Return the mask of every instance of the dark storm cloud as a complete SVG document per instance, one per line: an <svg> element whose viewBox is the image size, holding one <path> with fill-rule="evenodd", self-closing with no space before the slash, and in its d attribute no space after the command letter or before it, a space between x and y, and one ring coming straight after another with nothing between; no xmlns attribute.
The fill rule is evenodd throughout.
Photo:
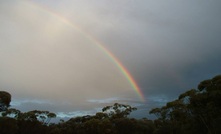
<svg viewBox="0 0 221 134"><path fill-rule="evenodd" d="M220 18L221 7L220 9L221 1L209 1L203 0L189 1L178 1L170 0L168 1L126 1L118 3L115 1L109 1L105 8L101 9L97 9L97 13L99 14L106 13L99 20L102 22L100 26L106 29L102 31L96 30L94 32L98 38L102 40L107 47L111 49L114 54L119 58L132 74L146 96L148 105L146 109L156 106L160 106L169 101L174 99L181 93L192 88L196 88L198 83L203 80L208 79L216 75L221 73L220 69L221 67L220 61L221 53L221 16ZM109 24L111 22L112 25L105 27L105 24ZM161 101L162 98L166 98L165 101ZM159 98L158 102L155 98Z"/></svg>
<svg viewBox="0 0 221 134"><path fill-rule="evenodd" d="M220 73L220 67L219 58L221 55L221 44L220 46L221 38L220 39L221 31L221 17L218 15L221 10L219 9L220 2L216 1L212 2L201 1L195 2L191 2L187 1L181 4L179 2L169 3L168 2L165 8L169 11L162 10L162 14L165 15L161 17L166 23L167 21L170 25L159 24L157 30L159 30L158 39L148 39L157 46L146 48L146 52L152 53L151 56L146 56L147 61L140 64L144 70L145 69L146 75L142 75L138 76L143 82L139 83L145 88L141 88L148 94L148 92L154 92L157 94L165 94L170 95L177 94L189 88L195 88L199 81L204 79L209 78L216 74ZM150 62L147 62L149 58Z"/></svg>
<svg viewBox="0 0 221 134"><path fill-rule="evenodd" d="M221 65L219 61L221 47L220 43L221 27L220 7L221 3L220 1L209 1L203 0L189 1L178 1L170 0L168 1L125 1L121 2L115 1L99 1L103 7L97 6L95 1L91 2L94 7L92 11L95 11L98 25L96 30L91 27L91 30L99 39L103 41L106 46L111 49L114 54L118 57L129 70L138 82L139 85L147 98L152 96L165 95L172 99L173 99L180 93L191 88L195 88L200 81L211 77L214 75L219 74ZM90 23L88 27L90 28Z"/></svg>

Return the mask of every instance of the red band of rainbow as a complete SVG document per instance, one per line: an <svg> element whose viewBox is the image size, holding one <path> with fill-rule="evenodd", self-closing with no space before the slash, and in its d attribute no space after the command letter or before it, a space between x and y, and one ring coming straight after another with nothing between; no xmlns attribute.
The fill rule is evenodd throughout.
<svg viewBox="0 0 221 134"><path fill-rule="evenodd" d="M110 59L118 68L126 78L132 87L133 89L139 97L141 101L145 101L145 99L142 92L137 83L132 76L125 66L123 65L117 57L103 45L102 44L102 43L90 34L84 31L74 23L69 21L68 19L57 13L46 7L42 5L37 4L39 3L33 3L35 2L27 1L31 4L37 8L38 8L56 17L60 20L65 24L80 32L81 33L98 47L101 51L107 55Z"/></svg>

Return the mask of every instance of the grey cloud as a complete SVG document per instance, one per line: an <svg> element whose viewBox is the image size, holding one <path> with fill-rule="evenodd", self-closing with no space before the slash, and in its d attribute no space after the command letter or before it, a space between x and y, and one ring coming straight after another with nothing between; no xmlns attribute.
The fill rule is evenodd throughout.
<svg viewBox="0 0 221 134"><path fill-rule="evenodd" d="M0 60L1 64L0 69L1 74L0 79L1 88L11 93L13 98L18 101L22 99L33 100L40 100L52 101L52 104L31 102L23 102L19 107L24 110L29 110L38 107L42 109L47 107L52 110L59 111L69 112L73 110L81 109L85 110L97 106L97 104L90 105L85 100L94 99L102 99L112 97L138 98L134 92L130 84L125 77L116 66L108 57L105 53L98 48L96 44L79 31L61 21L60 18L51 14L37 6L24 2L18 2L17 6L10 3L7 7L1 8L0 17L4 20L0 22L1 31ZM60 108L57 109L55 105Z"/></svg>
<svg viewBox="0 0 221 134"><path fill-rule="evenodd" d="M148 101L144 104L135 100L127 100L124 102L141 104L140 109L137 114L147 114L143 111L152 107L162 105L168 101L175 99L177 95L191 88L196 88L197 84L202 80L210 78L220 73L221 41L220 37L221 33L220 1L194 0L179 1L170 0L166 1L160 0L136 0L118 1L120 0L106 1L101 0L83 1L57 1L51 0L47 1L39 0L35 1L47 6L54 11L67 18L83 30L102 42L127 68L138 83ZM15 9L0 8L2 21L2 25L0 34L2 43L14 44L15 42L9 38L11 36L22 45L26 40L26 46L20 45L7 47L0 45L0 55L5 57L0 58L1 62L0 72L4 78L0 76L0 82L3 89L10 89L12 93L16 94L17 98L26 97L21 93L14 92L14 89L24 91L34 85L33 80L40 81L36 84L46 85L48 84L53 85L46 88L57 88L55 94L58 93L56 99L61 100L65 97L70 100L74 96L76 97L72 100L92 100L94 108L101 101L113 101L105 98L130 98L133 94L132 90L126 90L130 85L125 86L126 82L122 76L115 72L112 63L104 64L109 59L101 58L102 54L86 45L88 43L78 32L74 32L66 27L61 26L59 22L49 27L53 32L49 39L55 39L54 41L48 41L47 44L54 45L41 47L35 45L31 47L27 44L34 40L38 43L46 42L48 33L44 33L44 37L39 31L51 25L44 25L44 28L38 29L43 25L45 21L36 18L29 23L27 22L31 16L27 13L19 11L25 15L25 20L20 20L18 15L15 19L13 14ZM97 96L93 94L88 98L82 94L75 96L81 91L73 91L74 94L61 93L60 89L65 87L68 91L72 91L73 81L77 81L73 84L79 89L94 92L99 91L94 88L106 88L105 93L97 92ZM41 99L54 97L49 93L53 90L44 90L47 95L36 92L27 94L31 99L37 93ZM23 83L27 82L31 84L19 88L17 86L9 86L11 80ZM119 83L120 80L124 84L119 86L126 89L119 94L119 89L114 90L114 83ZM90 55L84 55L85 61L80 60L76 57L81 57L82 52L78 51L71 52L74 49L81 49L86 54L90 53ZM46 73L33 72L36 67L32 65L33 61L37 63L45 63L38 66L40 72L43 71ZM83 70L87 73L83 75L79 71L64 73L71 68L75 68ZM16 62L23 63L23 65L10 62L12 55L21 59ZM102 84L95 84L99 79L110 77L113 81L102 81ZM22 68L27 60L31 63L29 65L30 70ZM24 77L32 77L26 80L20 80L20 74ZM90 85L87 89L81 88L84 83ZM44 16L48 23L53 22L54 18L48 19ZM14 23L18 21L21 23L19 29ZM27 34L30 29L34 30L37 33ZM82 82L85 77L89 77L91 80ZM13 78L7 75L7 73L15 74ZM85 44L82 46L73 46L72 44ZM98 64L100 68L107 68L104 70L96 69ZM44 86L38 86L35 90L42 89ZM12 69L15 64L18 71ZM77 66L84 63L85 67ZM35 13L36 17L43 16ZM93 61L96 57L100 61ZM78 65L74 64L71 60L74 60ZM58 46L65 43L68 45ZM63 36L59 34L54 33L63 33ZM5 11L5 10L9 11L6 15ZM5 26L10 26L10 30ZM20 36L20 31L24 32ZM27 57L30 53L32 57ZM18 73L24 71L28 73ZM41 78L47 78L47 81ZM101 106L109 103L103 103ZM76 38L71 35L75 34ZM6 58L10 60L2 60ZM46 67L51 69L44 69ZM56 71L58 74L54 75ZM38 76L39 78L33 77Z"/></svg>

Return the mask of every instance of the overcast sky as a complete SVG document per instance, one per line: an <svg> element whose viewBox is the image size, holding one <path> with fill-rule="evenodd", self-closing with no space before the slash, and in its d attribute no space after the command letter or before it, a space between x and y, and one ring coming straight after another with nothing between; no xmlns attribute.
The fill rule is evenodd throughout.
<svg viewBox="0 0 221 134"><path fill-rule="evenodd" d="M162 105L176 98L181 93L192 88L196 88L200 81L211 78L221 73L221 64L220 60L221 54L221 19L220 15L221 9L221 0L215 0L211 1L205 0L105 0L36 0L31 1L19 0L0 1L0 89L8 91L12 94L12 106L24 111L36 109L47 110L58 113L61 116L69 116L87 114L92 114L104 106L117 102L129 104L138 108L138 111L132 115L139 117L148 117L148 111L152 108ZM141 100L128 81L113 61L87 37L88 35L101 42L129 71L139 86L145 97L145 103ZM71 23L64 22L65 19ZM72 26L78 27L77 29Z"/></svg>

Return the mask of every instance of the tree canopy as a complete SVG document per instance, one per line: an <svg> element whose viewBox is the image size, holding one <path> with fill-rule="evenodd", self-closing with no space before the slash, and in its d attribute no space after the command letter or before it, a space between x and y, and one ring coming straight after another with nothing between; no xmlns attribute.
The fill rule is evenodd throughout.
<svg viewBox="0 0 221 134"><path fill-rule="evenodd" d="M10 105L11 99L11 94L5 91L0 91L0 111L3 111L7 109Z"/></svg>
<svg viewBox="0 0 221 134"><path fill-rule="evenodd" d="M167 103L163 106L159 108L154 108L148 112L157 116L156 120L150 120L145 118L141 119L129 118L130 113L137 109L137 108L125 104L115 103L109 106L105 106L102 110L94 115L88 115L77 117L73 117L66 121L62 121L56 124L50 122L51 119L56 117L56 114L48 111L34 110L26 112L22 112L18 109L10 108L11 96L8 92L0 91L1 112L0 123L0 134L22 134L26 133L37 134L41 133L42 134L194 134L198 133L203 134L220 134L221 132L221 75L218 75L210 79L200 82L197 89L191 89L179 95L177 99Z"/></svg>
<svg viewBox="0 0 221 134"><path fill-rule="evenodd" d="M170 126L169 131L169 133L175 132L178 133L191 133L212 134L216 134L221 133L220 127L221 127L221 91L221 75L218 75L214 77L214 78L202 81L198 86L198 88L189 90L184 93L181 94L176 100L169 102L164 106L160 108L156 108L152 109L149 113L151 114L155 114L158 118L155 122L156 122L160 123L163 127L159 127L158 129L160 132L160 129L165 129L165 125L161 124L166 124Z"/></svg>

